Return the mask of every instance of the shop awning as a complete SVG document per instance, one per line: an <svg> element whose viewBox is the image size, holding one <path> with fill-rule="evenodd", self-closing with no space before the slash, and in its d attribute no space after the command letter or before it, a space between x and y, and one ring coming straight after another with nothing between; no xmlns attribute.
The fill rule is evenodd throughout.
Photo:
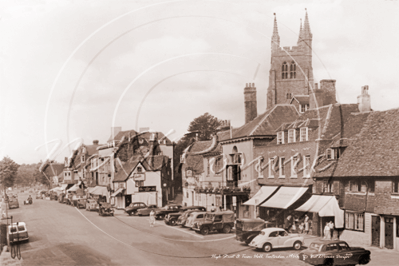
<svg viewBox="0 0 399 266"><path fill-rule="evenodd" d="M89 193L95 195L99 195L106 196L108 193L108 191L106 187L100 186L96 186L93 190L89 191Z"/></svg>
<svg viewBox="0 0 399 266"><path fill-rule="evenodd" d="M307 187L285 187L283 186L268 200L259 206L264 207L275 208L286 209L296 202L309 188Z"/></svg>
<svg viewBox="0 0 399 266"><path fill-rule="evenodd" d="M70 192L74 192L79 189L79 186L76 184L74 185L66 191Z"/></svg>
<svg viewBox="0 0 399 266"><path fill-rule="evenodd" d="M321 217L335 217L335 221L334 223L336 228L344 228L344 211L339 208L338 202L335 196L316 195L312 195L310 199L301 206L295 210L297 211L308 212L313 212L317 213Z"/></svg>
<svg viewBox="0 0 399 266"><path fill-rule="evenodd" d="M250 199L243 204L244 205L254 205L256 206L260 204L267 199L275 192L278 187L279 186L262 186L258 192Z"/></svg>
<svg viewBox="0 0 399 266"><path fill-rule="evenodd" d="M125 188L120 188L114 192L111 196L112 197L116 197L117 195L122 193L124 189Z"/></svg>

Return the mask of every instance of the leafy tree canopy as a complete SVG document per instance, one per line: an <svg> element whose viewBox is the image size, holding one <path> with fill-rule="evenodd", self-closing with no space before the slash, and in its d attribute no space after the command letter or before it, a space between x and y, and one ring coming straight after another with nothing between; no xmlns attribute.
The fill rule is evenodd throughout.
<svg viewBox="0 0 399 266"><path fill-rule="evenodd" d="M13 160L6 156L0 162L0 180L5 187L12 187L14 184L15 178L16 178L19 165L13 161Z"/></svg>

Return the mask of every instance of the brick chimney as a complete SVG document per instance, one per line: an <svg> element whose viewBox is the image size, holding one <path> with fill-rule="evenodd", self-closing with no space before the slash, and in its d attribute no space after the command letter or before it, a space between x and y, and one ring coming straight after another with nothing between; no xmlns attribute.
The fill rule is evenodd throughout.
<svg viewBox="0 0 399 266"><path fill-rule="evenodd" d="M99 140L93 140L93 145L99 145Z"/></svg>
<svg viewBox="0 0 399 266"><path fill-rule="evenodd" d="M321 80L320 83L320 89L323 93L323 105L326 105L333 104L337 103L336 98L336 88L335 83L336 85L336 80L330 79L332 80Z"/></svg>
<svg viewBox="0 0 399 266"><path fill-rule="evenodd" d="M368 89L369 89L368 85L366 85L361 87L361 96L360 94L357 98L358 102L358 107L360 112L367 112L371 111L370 95L368 93Z"/></svg>
<svg viewBox="0 0 399 266"><path fill-rule="evenodd" d="M322 90L318 88L318 84L316 82L315 84L313 92L312 90L309 96L309 109L313 109L318 108L323 106L323 94Z"/></svg>
<svg viewBox="0 0 399 266"><path fill-rule="evenodd" d="M245 123L247 123L251 121L255 118L257 117L257 107L256 92L256 88L254 83L247 83L245 88L244 89L244 93L245 113Z"/></svg>

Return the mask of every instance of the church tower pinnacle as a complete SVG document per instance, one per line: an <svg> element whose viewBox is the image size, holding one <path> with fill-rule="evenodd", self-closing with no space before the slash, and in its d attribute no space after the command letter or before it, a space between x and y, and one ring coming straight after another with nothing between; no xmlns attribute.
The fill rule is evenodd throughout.
<svg viewBox="0 0 399 266"><path fill-rule="evenodd" d="M274 13L274 21L273 34L271 40L271 42L272 52L277 51L277 50L280 46L280 38L278 33L278 29L276 17L276 13Z"/></svg>

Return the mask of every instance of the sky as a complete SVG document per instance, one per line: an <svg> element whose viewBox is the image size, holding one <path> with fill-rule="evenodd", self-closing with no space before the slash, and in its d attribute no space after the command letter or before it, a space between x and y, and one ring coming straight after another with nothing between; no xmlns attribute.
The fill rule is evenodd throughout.
<svg viewBox="0 0 399 266"><path fill-rule="evenodd" d="M385 110L399 107L399 87L397 62L399 62L399 1L335 1L193 0L124 0L67 0L1 0L0 8L0 158L7 156L20 164L37 163L48 158L61 162L78 143L91 144L94 139L104 144L111 135L111 127L120 127L124 130L138 130L143 127L166 133L173 130L169 138L176 141L186 133L189 123L195 118L207 112L220 119L229 120L234 128L244 125L244 83L255 83L257 90L257 102L258 114L265 112L269 72L274 12L277 19L281 46L295 46L298 38L300 19L304 19L306 7L313 36L313 66L315 82L325 79L336 79L337 99L340 103L356 103L362 86L368 85L373 110Z"/></svg>

